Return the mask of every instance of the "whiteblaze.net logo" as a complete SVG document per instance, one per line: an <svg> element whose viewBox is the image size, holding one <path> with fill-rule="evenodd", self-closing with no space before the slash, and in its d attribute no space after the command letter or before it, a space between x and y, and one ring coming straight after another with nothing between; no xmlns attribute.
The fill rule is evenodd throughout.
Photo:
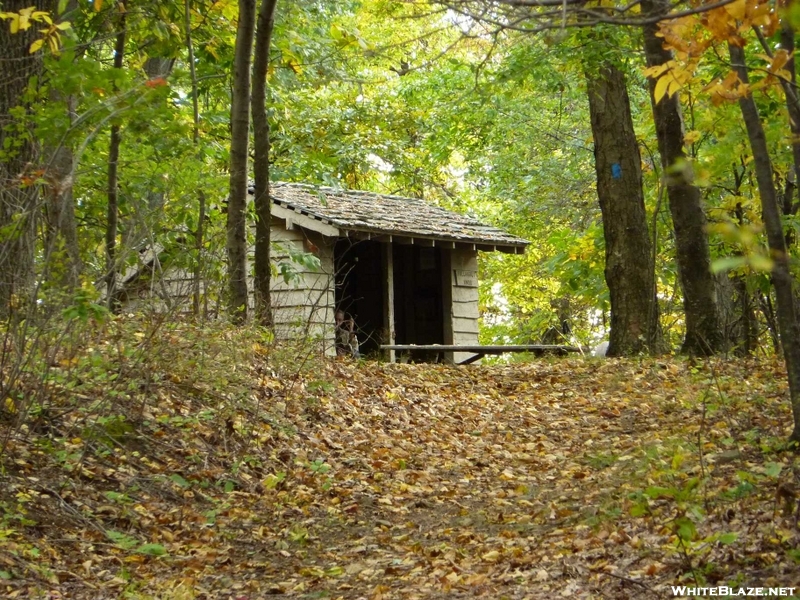
<svg viewBox="0 0 800 600"><path fill-rule="evenodd" d="M791 597L798 588L792 587L729 587L725 586L713 587L699 587L671 586L673 595L677 597L697 597L701 596L706 597L710 596L725 597Z"/></svg>

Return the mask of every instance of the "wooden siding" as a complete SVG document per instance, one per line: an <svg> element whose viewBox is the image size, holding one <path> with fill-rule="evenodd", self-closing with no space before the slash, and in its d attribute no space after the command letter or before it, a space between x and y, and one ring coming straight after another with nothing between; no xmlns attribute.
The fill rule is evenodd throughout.
<svg viewBox="0 0 800 600"><path fill-rule="evenodd" d="M449 276L451 288L451 309L449 313L451 317L452 336L454 345L478 344L478 319L479 315L478 302L477 272L478 268L476 251L457 248L451 251ZM453 353L453 360L457 363L470 357L472 353ZM474 279L469 275L474 273Z"/></svg>
<svg viewBox="0 0 800 600"><path fill-rule="evenodd" d="M330 355L335 354L334 339L334 312L335 302L333 249L328 240L320 234L297 228L286 229L284 221L273 218L272 229L272 240L285 248L274 253L274 259L279 262L289 260L288 246L292 246L296 252L312 252L320 259L320 271L310 271L299 265L293 265L298 277L294 280L287 282L281 276L273 277L271 281L273 316L276 338L286 339L312 337L322 340L325 352Z"/></svg>
<svg viewBox="0 0 800 600"><path fill-rule="evenodd" d="M279 274L271 280L273 314L276 337L280 339L319 339L327 355L335 355L334 332L335 291L334 264L334 239L296 226L286 229L286 221L272 217L272 239L275 244L272 259L278 263L290 260L290 254L297 252L313 252L320 261L319 271L296 264L291 265L297 276L287 283ZM477 276L477 250L457 247L453 249L437 249L441 257L441 281L443 312L444 343L454 345L474 345L478 344L479 318ZM191 310L192 273L183 268L169 268L159 279L131 285L125 304L132 308L146 304L167 309L179 305L185 310ZM397 249L391 244L381 244L382 277L373 284L381 287L385 313L382 323L384 330L389 332L389 339L394 343L394 310L397 303L405 300L393 297L395 290L392 255ZM460 352L446 355L447 360L459 362L471 357L472 353ZM252 291L252 278L248 283ZM250 306L253 301L251 290Z"/></svg>

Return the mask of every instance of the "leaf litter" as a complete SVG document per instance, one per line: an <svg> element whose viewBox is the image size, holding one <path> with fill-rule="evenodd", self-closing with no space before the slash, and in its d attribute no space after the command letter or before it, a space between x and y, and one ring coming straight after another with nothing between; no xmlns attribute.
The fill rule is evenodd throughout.
<svg viewBox="0 0 800 600"><path fill-rule="evenodd" d="M780 447L791 422L782 364L772 360L715 361L550 359L505 365L460 367L321 361L298 375L278 375L261 355L250 365L248 393L232 399L224 391L199 388L179 377L166 377L91 426L69 426L76 411L16 429L8 419L0 425L5 441L0 478L0 595L9 598L369 598L670 598L670 585L800 586L799 461Z"/></svg>

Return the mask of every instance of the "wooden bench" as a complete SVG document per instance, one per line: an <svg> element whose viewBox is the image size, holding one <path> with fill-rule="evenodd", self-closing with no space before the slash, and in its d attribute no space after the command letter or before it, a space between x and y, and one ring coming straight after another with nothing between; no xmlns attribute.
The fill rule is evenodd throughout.
<svg viewBox="0 0 800 600"><path fill-rule="evenodd" d="M559 345L441 345L437 344L429 345L418 345L409 344L405 345L380 345L381 350L392 350L398 352L407 352L411 355L415 352L436 352L440 353L453 352L468 352L474 355L458 363L464 365L473 363L487 355L500 355L505 353L528 352L538 356L548 353L563 355L574 352L581 352L578 347Z"/></svg>

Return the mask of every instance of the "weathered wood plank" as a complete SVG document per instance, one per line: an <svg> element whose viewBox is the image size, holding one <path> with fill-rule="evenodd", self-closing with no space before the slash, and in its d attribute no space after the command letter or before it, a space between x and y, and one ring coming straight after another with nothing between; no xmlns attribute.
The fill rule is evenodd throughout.
<svg viewBox="0 0 800 600"><path fill-rule="evenodd" d="M508 352L559 351L570 352L581 352L578 347L562 345L482 345L478 344L470 345L441 345L437 344L425 345L403 344L399 345L381 345L381 348L399 350L418 351L453 351L476 352L483 352L487 354L500 354Z"/></svg>
<svg viewBox="0 0 800 600"><path fill-rule="evenodd" d="M478 334L478 323L476 319L472 318L467 318L457 317L453 316L453 329L454 335L457 333L471 333Z"/></svg>

